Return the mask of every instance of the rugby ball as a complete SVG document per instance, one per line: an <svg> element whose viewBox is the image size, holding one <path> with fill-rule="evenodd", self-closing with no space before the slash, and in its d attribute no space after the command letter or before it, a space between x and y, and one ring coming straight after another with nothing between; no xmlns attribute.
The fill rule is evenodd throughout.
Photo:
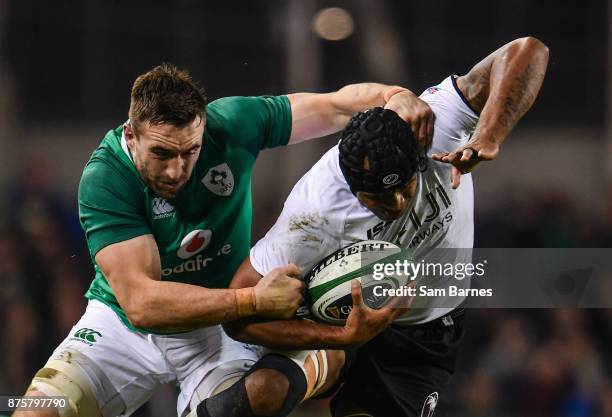
<svg viewBox="0 0 612 417"><path fill-rule="evenodd" d="M406 283L396 277L385 277L381 279L373 279L374 265L382 260L386 262L395 262L395 259L406 258L405 252L398 246L392 243L378 240L365 240L347 246L331 254L315 265L305 277L308 287L308 292L310 312L314 319L327 323L340 325L344 324L352 308L351 281L355 279L361 281L363 298L366 305L372 308L378 308L383 307L390 297L377 295L381 293L380 288L398 288ZM378 291L373 290L378 285Z"/></svg>

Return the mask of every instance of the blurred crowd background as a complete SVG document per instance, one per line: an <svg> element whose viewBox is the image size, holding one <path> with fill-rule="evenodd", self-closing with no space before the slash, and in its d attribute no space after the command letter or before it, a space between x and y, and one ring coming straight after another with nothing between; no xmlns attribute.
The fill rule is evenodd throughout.
<svg viewBox="0 0 612 417"><path fill-rule="evenodd" d="M527 35L537 36L550 47L550 67L537 103L507 140L497 161L482 165L474 172L476 201L476 247L611 247L612 229L611 98L612 4L609 0L527 1L376 0L195 1L84 1L0 0L0 239L0 395L22 394L32 377L82 314L87 303L83 296L93 272L77 217L76 192L82 168L104 133L127 119L130 86L136 76L165 60L189 69L205 88L210 99L231 95L277 94L300 91L330 91L348 83L368 80L407 86L419 92L454 72L462 72L508 40ZM469 310L466 338L452 384L442 396L435 416L480 416L587 417L612 416L612 309L520 310ZM254 240L261 236L274 221L291 186L336 139L332 137L291 148L266 151L260 156L254 178ZM166 385L136 415L140 417L174 416L176 389ZM296 412L296 416L326 416L326 402L310 402Z"/></svg>

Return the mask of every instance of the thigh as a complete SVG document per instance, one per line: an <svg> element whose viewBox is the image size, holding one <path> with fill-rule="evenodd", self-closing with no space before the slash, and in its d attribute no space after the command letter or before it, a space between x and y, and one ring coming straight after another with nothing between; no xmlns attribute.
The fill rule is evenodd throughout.
<svg viewBox="0 0 612 417"><path fill-rule="evenodd" d="M447 385L453 373L458 345L463 335L462 319L458 319L452 326L446 327L437 325L406 328L391 326L375 339L358 350L357 356L345 374L344 384L332 402L333 416L338 417L351 415L431 417L434 411L440 395Z"/></svg>
<svg viewBox="0 0 612 417"><path fill-rule="evenodd" d="M52 369L55 364L60 365L64 363L77 368L85 377L103 416L126 416L132 413L150 397L156 387L173 379L174 375L168 367L160 351L150 340L148 335L135 332L127 328L110 308L97 300L91 300L85 313L49 358L48 364Z"/></svg>
<svg viewBox="0 0 612 417"><path fill-rule="evenodd" d="M194 408L202 401L215 393L229 381L235 381L244 375L256 361L263 357L263 348L259 346L238 342L227 336L220 326L212 326L181 335L177 335L163 340L163 350L169 363L177 372L177 377L180 387L180 391L177 406L177 412L179 416L186 414L187 408Z"/></svg>
<svg viewBox="0 0 612 417"><path fill-rule="evenodd" d="M333 416L342 417L356 415L360 412L365 416L383 417L388 416L431 417L438 401L439 396L448 384L451 374L448 370L435 366L427 365L415 366L408 369L381 372L374 363L366 366L359 366L348 373L344 384L332 401Z"/></svg>

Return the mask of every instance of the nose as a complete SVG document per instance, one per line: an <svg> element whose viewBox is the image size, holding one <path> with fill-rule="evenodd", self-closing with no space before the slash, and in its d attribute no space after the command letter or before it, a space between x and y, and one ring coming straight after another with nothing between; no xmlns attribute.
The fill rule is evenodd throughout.
<svg viewBox="0 0 612 417"><path fill-rule="evenodd" d="M169 180L174 182L178 182L183 175L185 168L185 162L182 157L178 157L170 160L169 161L165 171L166 176Z"/></svg>

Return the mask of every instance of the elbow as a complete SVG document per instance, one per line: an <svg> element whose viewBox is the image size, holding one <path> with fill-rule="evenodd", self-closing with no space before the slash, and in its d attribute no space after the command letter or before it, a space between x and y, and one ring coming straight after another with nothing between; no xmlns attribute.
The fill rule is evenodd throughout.
<svg viewBox="0 0 612 417"><path fill-rule="evenodd" d="M121 307L126 315L128 320L134 327L141 328L155 328L160 325L154 321L154 314L151 314L150 302L150 298L146 293L146 291L143 291L138 294L133 292L122 295L120 302Z"/></svg>
<svg viewBox="0 0 612 417"><path fill-rule="evenodd" d="M135 301L130 302L126 303L126 305L122 307L131 325L137 328L150 328L154 327L149 319L147 319L147 314L145 314L145 309L142 301Z"/></svg>
<svg viewBox="0 0 612 417"><path fill-rule="evenodd" d="M233 321L235 322L230 322L223 324L223 328L226 334L231 338L239 342L248 343L249 341L248 337L246 337L246 333L243 325L237 321Z"/></svg>
<svg viewBox="0 0 612 417"><path fill-rule="evenodd" d="M519 40L521 47L528 51L534 56L544 59L547 64L549 55L549 49L547 45L539 39L532 36L528 36L520 39Z"/></svg>

